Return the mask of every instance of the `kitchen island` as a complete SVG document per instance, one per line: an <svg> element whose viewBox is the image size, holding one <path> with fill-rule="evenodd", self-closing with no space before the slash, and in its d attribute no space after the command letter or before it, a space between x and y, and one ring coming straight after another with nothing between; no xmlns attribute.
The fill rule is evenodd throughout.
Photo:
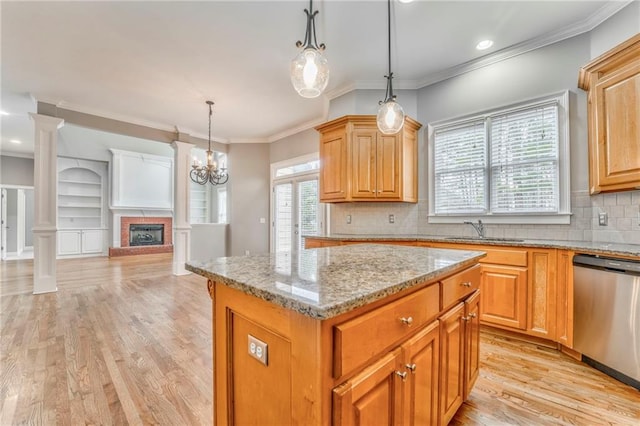
<svg viewBox="0 0 640 426"><path fill-rule="evenodd" d="M187 269L207 278L213 305L214 361L214 413L216 424L298 424L302 425L349 424L447 424L469 393L478 374L479 319L478 314L480 272L478 262L485 253L476 251L361 244L362 245L304 250L297 254L281 253L215 259L207 262L188 262Z"/></svg>

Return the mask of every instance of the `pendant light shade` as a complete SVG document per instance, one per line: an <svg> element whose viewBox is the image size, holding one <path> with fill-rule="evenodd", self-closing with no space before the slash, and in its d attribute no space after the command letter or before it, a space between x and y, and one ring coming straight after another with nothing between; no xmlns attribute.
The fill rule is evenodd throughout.
<svg viewBox="0 0 640 426"><path fill-rule="evenodd" d="M386 134L394 134L400 131L403 127L405 115L402 107L396 102L394 98L382 103L377 114L377 126L381 133Z"/></svg>
<svg viewBox="0 0 640 426"><path fill-rule="evenodd" d="M386 75L387 81L385 100L378 102L380 106L377 115L377 126L380 132L388 135L397 133L403 128L405 115L402 107L396 101L396 97L393 93L393 89L392 84L393 74L391 70L391 9L391 2L388 0L388 75Z"/></svg>
<svg viewBox="0 0 640 426"><path fill-rule="evenodd" d="M319 11L313 11L312 4L312 0L310 0L310 6L308 10L304 9L307 19L307 24L304 42L298 41L295 46L303 48L298 55L292 60L290 70L291 81L295 89L300 96L307 98L314 98L319 96L327 86L329 79L329 71L328 62L322 53L325 48L324 44L317 45L315 30L315 17Z"/></svg>

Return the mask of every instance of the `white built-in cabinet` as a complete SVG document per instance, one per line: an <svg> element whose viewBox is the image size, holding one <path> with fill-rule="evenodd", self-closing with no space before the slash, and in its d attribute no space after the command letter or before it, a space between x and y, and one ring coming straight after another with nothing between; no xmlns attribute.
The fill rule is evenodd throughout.
<svg viewBox="0 0 640 426"><path fill-rule="evenodd" d="M107 227L106 213L107 185L107 162L58 157L58 256L100 255L105 254Z"/></svg>

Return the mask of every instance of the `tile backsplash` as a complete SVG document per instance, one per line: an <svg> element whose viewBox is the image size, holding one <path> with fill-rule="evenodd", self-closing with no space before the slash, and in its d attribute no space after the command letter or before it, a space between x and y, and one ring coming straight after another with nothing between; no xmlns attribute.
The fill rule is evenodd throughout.
<svg viewBox="0 0 640 426"><path fill-rule="evenodd" d="M491 237L583 241L640 244L640 191L630 191L618 193L591 195L586 191L574 191L571 198L572 217L570 225L485 225L486 235ZM426 200L421 200L417 204L399 203L352 203L334 204L331 209L331 232L335 234L445 235L450 236L474 236L475 232L471 226L462 224L428 224L428 206ZM607 226L601 226L598 219L599 213L607 213ZM392 213L395 222L390 224L389 217ZM351 224L347 224L347 215L351 215Z"/></svg>

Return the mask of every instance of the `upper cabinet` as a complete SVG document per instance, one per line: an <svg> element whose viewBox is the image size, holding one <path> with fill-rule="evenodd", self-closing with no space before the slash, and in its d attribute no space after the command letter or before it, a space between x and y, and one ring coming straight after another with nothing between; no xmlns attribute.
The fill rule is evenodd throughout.
<svg viewBox="0 0 640 426"><path fill-rule="evenodd" d="M578 86L588 92L588 116L590 193L595 194L602 192L640 189L640 33L595 59L580 70Z"/></svg>
<svg viewBox="0 0 640 426"><path fill-rule="evenodd" d="M421 124L407 117L402 130L394 135L385 135L377 130L376 117L367 115L349 115L326 123L315 128L320 134L320 202L373 201L392 201L417 202L417 135Z"/></svg>

